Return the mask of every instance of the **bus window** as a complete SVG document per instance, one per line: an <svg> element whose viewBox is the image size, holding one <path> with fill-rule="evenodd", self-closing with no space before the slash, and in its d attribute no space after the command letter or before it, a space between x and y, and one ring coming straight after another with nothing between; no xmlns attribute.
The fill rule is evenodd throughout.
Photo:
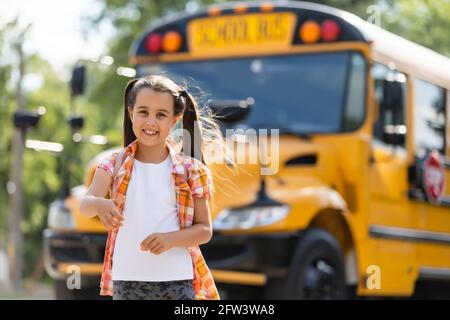
<svg viewBox="0 0 450 320"><path fill-rule="evenodd" d="M403 89L403 96L405 97L403 105L399 112L395 113L391 110L383 110L383 104L381 103L383 100L383 82L387 77L390 72L397 72L389 69L387 66L378 63L374 63L372 70L372 75L374 79L375 87L375 94L378 100L379 106L379 116L377 121L374 125L374 131L373 138L375 143L389 144L384 138L384 130L385 126L390 125L406 125L406 81L402 83Z"/></svg>
<svg viewBox="0 0 450 320"><path fill-rule="evenodd" d="M444 137L445 133L445 90L439 87L424 81L418 79L414 79L414 86L415 90L414 99L414 115L415 137L415 145L417 156L420 158L424 156L427 152L433 149L437 149L441 154L445 154L445 141Z"/></svg>
<svg viewBox="0 0 450 320"><path fill-rule="evenodd" d="M349 63L349 71L347 89L348 87L346 106L345 104L344 122L343 126L345 131L350 131L355 130L363 123L365 112L366 72L366 60L359 54L354 53L351 57Z"/></svg>

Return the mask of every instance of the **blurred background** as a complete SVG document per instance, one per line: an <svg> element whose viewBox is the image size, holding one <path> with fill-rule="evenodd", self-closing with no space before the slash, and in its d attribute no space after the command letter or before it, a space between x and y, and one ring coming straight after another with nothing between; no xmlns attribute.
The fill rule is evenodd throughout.
<svg viewBox="0 0 450 320"><path fill-rule="evenodd" d="M146 0L91 0L69 1L45 0L0 0L0 291L0 299L54 299L53 281L45 271L43 259L43 231L46 227L50 203L67 194L69 188L83 183L86 164L102 150L122 145L122 96L124 85L134 74L128 56L132 42L155 19L182 11L195 11L198 7L222 1ZM326 4L355 14L364 20L368 20L372 14L369 8L375 4L380 11L378 24L383 28L429 48L450 58L450 0L325 0L314 2ZM23 258L20 278L11 279L8 270L8 254L15 250ZM83 94L74 93L70 85L74 70L81 62L86 76ZM8 247L10 232L22 233L19 247ZM12 193L19 187L13 183L20 180L22 194L13 201ZM22 212L19 222L11 220L12 209ZM25 129L18 124L19 116L31 122ZM13 149L16 140L23 142L23 149Z"/></svg>

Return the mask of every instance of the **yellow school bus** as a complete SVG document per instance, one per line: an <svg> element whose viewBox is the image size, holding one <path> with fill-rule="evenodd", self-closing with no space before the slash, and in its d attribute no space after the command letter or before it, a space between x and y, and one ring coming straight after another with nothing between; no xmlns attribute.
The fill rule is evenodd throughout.
<svg viewBox="0 0 450 320"><path fill-rule="evenodd" d="M221 114L224 131L233 150L244 150L244 161L236 160L236 170L225 170L226 164L212 163L216 191L212 203L214 235L211 241L201 247L223 299L232 298L320 299L358 297L410 297L431 290L420 290L429 286L450 289L450 220L449 143L450 59L371 24L349 13L323 5L304 2L240 2L211 6L189 14L172 15L149 26L132 45L129 57L139 76L161 72L200 89L213 110ZM84 276L99 276L106 232L97 219L86 219L79 213L77 196L75 191L61 206L71 218L71 228L64 230L54 226L46 231L47 269L59 279L67 278L67 268L76 263ZM90 184L99 156L90 163L86 176L85 186ZM265 150L271 156L261 157L261 149ZM253 147L255 131L257 148Z"/></svg>

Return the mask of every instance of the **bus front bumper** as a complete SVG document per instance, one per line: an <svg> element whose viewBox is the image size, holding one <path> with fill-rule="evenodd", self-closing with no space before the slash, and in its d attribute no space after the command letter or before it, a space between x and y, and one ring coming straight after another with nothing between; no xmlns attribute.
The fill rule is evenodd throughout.
<svg viewBox="0 0 450 320"><path fill-rule="evenodd" d="M279 283L286 278L300 235L299 233L271 233L243 235L222 234L215 231L212 239L207 243L200 247L207 264L213 275L214 279L218 286L229 289L236 287L240 290L246 287L257 291L271 283Z"/></svg>

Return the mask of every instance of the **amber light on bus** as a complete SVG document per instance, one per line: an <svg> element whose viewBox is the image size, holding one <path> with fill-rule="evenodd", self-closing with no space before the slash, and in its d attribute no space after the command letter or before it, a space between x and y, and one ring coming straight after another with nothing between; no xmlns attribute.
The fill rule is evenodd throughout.
<svg viewBox="0 0 450 320"><path fill-rule="evenodd" d="M260 10L263 12L270 12L274 11L274 5L271 3L264 3L260 6Z"/></svg>
<svg viewBox="0 0 450 320"><path fill-rule="evenodd" d="M208 10L208 15L211 16L219 16L221 13L221 9L217 7L210 7Z"/></svg>
<svg viewBox="0 0 450 320"><path fill-rule="evenodd" d="M236 5L233 9L233 11L237 14L241 14L246 13L248 9L247 6L243 5Z"/></svg>
<svg viewBox="0 0 450 320"><path fill-rule="evenodd" d="M320 39L321 29L318 23L310 20L305 22L301 25L299 35L301 40L305 43L314 43L319 41Z"/></svg>
<svg viewBox="0 0 450 320"><path fill-rule="evenodd" d="M310 20L306 21L300 26L299 35L300 39L305 43L315 43L321 40L325 42L329 42L337 40L340 34L341 29L338 23L333 20L327 19L322 22L320 26L316 21Z"/></svg>
<svg viewBox="0 0 450 320"><path fill-rule="evenodd" d="M174 31L168 31L164 36L162 42L162 46L164 50L165 51L170 53L178 51L181 47L182 42L182 38L180 34L178 32Z"/></svg>

